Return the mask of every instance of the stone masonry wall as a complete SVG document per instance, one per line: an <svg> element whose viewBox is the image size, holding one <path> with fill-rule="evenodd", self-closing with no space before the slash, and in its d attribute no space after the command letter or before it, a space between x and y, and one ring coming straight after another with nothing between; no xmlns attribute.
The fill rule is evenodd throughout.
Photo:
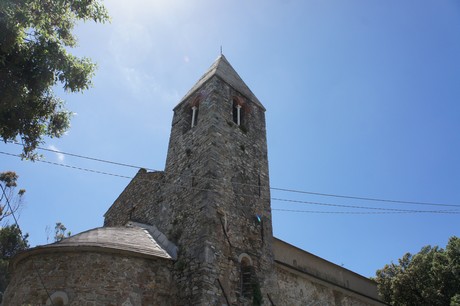
<svg viewBox="0 0 460 306"><path fill-rule="evenodd" d="M271 276L273 260L271 248L271 239L272 235L269 194L268 169L265 130L264 111L217 77L214 77L204 84L197 93L176 107L171 134L165 173L168 184L167 188L173 187L175 192L168 192L168 199L173 207L173 220L182 256L179 260L180 266L184 269L180 272L179 285L192 301L200 300L205 305L221 303L238 304L253 302L241 295L241 275L239 257L245 253L253 260L254 280L260 287L264 302L268 304L267 293L272 292L273 282ZM245 102L243 126L239 126L232 121L233 97L237 97ZM192 128L188 127L191 105L199 99L199 112L197 124ZM256 215L261 217L262 222L258 222Z"/></svg>
<svg viewBox="0 0 460 306"><path fill-rule="evenodd" d="M178 255L173 268L174 283L177 288L177 305L253 305L320 305L355 306L374 305L353 292L336 284L313 280L300 273L275 266L273 244L265 121L265 111L262 106L240 92L216 74L199 83L174 110L172 125L165 172L148 173L141 170L123 192L106 214L105 226L124 225L128 219L153 225L178 246ZM234 102L241 106L242 124L235 123Z"/></svg>
<svg viewBox="0 0 460 306"><path fill-rule="evenodd" d="M335 306L360 306L383 305L383 304L366 298L359 295L336 286L319 281L312 278L279 265L276 265L276 270L279 288L279 297L280 305L284 305L288 306L293 305L302 305Z"/></svg>
<svg viewBox="0 0 460 306"><path fill-rule="evenodd" d="M68 295L69 305L79 306L118 305L160 305L165 306L176 305L175 298L176 294L175 287L172 283L171 268L171 261L157 258L152 259L129 256L118 254L87 252L74 252L44 253L25 258L17 267L13 278L5 294L4 305L45 305L49 298L36 273L37 269L50 295L57 291L63 291Z"/></svg>
<svg viewBox="0 0 460 306"><path fill-rule="evenodd" d="M148 172L144 169L140 169L136 175L105 214L104 226L124 226L129 221L136 221L142 223L151 223L151 218L143 212L148 206L153 206L162 201L162 187L164 183L164 172ZM166 211L165 216L168 215Z"/></svg>
<svg viewBox="0 0 460 306"><path fill-rule="evenodd" d="M260 289L264 305L269 305L268 294L275 295L276 282L273 271L272 233L268 168L264 110L247 99L218 77L213 77L185 101L175 107L165 172L152 174L140 171L105 215L105 226L122 225L129 218L136 221L154 225L179 247L178 259L174 266L179 295L178 305L251 304L253 298L242 296L240 259L243 253L252 259L254 273L253 279ZM244 120L241 127L234 123L232 113L234 96L244 102ZM191 128L191 105L198 105L197 124Z"/></svg>

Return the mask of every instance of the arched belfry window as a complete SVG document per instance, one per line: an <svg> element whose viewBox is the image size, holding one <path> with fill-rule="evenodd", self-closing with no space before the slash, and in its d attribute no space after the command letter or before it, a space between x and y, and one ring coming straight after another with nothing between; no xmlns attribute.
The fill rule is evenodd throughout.
<svg viewBox="0 0 460 306"><path fill-rule="evenodd" d="M233 122L240 126L243 125L244 121L244 102L242 98L238 97L234 97L232 103L233 101Z"/></svg>
<svg viewBox="0 0 460 306"><path fill-rule="evenodd" d="M195 127L197 125L198 121L199 110L199 106L201 99L201 95L198 95L193 101L191 104L191 128Z"/></svg>
<svg viewBox="0 0 460 306"><path fill-rule="evenodd" d="M253 283L254 271L253 264L251 258L246 254L244 253L239 256L240 270L240 277L241 295L247 298L251 297L253 293Z"/></svg>

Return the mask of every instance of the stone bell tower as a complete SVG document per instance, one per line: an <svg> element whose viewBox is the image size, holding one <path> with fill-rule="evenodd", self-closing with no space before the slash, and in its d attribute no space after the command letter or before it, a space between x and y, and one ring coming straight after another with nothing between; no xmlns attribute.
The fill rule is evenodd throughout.
<svg viewBox="0 0 460 306"><path fill-rule="evenodd" d="M165 171L152 173L150 187L139 188L139 192L144 199L131 201L129 205L110 208L106 215L105 225L121 224L129 219L154 225L179 247L179 251L173 268L179 294L178 305L272 305L276 297L276 284L272 246L272 230L265 120L265 108L242 80L225 57L221 55L174 109L174 114ZM119 216L122 210L127 219L122 221ZM138 176L147 175L139 172Z"/></svg>
<svg viewBox="0 0 460 306"><path fill-rule="evenodd" d="M190 288L193 297L203 296L202 304L217 305L216 299L220 295L220 302L234 304L261 298L268 305L273 279L272 229L265 121L265 109L222 54L175 108L165 171L169 187L177 190L173 223L178 225L177 229L180 233L179 244L185 255L185 265L197 279L196 288Z"/></svg>

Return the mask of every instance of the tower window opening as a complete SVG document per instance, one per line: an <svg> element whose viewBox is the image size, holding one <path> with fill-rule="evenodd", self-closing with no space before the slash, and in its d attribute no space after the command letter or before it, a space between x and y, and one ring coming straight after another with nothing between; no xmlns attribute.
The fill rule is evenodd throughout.
<svg viewBox="0 0 460 306"><path fill-rule="evenodd" d="M261 177L259 173L258 175L258 195L260 199L261 196Z"/></svg>
<svg viewBox="0 0 460 306"><path fill-rule="evenodd" d="M240 126L243 122L243 118L244 112L241 104L236 98L234 99L233 100L233 122Z"/></svg>
<svg viewBox="0 0 460 306"><path fill-rule="evenodd" d="M253 276L254 272L253 269L252 262L250 259L250 257L245 254L242 256L240 256L240 279L241 291L241 295L246 298L250 298L252 296L253 292Z"/></svg>
<svg viewBox="0 0 460 306"><path fill-rule="evenodd" d="M252 296L252 290L253 292L252 285L252 266L248 265L242 265L241 268L241 292L244 297L248 298Z"/></svg>
<svg viewBox="0 0 460 306"><path fill-rule="evenodd" d="M199 108L202 98L203 97L201 93L196 96L195 97L192 101L185 109L189 112L188 115L189 116L186 121L187 121L188 125L187 129L193 128L193 127L197 126L198 122L199 114Z"/></svg>
<svg viewBox="0 0 460 306"><path fill-rule="evenodd" d="M198 115L199 111L198 110L198 105L197 107L196 105L191 108L192 112L192 116L191 125L192 128L197 125L198 119Z"/></svg>

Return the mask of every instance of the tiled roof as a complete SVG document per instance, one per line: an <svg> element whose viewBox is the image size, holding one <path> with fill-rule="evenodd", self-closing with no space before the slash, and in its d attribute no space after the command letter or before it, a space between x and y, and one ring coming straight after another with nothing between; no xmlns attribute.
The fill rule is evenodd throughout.
<svg viewBox="0 0 460 306"><path fill-rule="evenodd" d="M262 104L245 83L227 60L224 55L220 55L218 58L211 66L208 70L200 79L181 100L180 104L190 96L208 80L213 76L216 75L221 78L221 79L254 103L260 107L265 110Z"/></svg>

